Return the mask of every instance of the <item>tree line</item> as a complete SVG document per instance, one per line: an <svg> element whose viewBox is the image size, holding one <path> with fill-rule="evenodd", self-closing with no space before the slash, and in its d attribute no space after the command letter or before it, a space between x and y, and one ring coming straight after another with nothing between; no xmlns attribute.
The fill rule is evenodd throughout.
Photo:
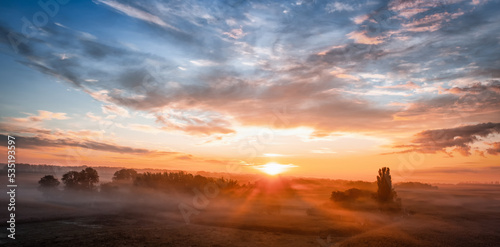
<svg viewBox="0 0 500 247"><path fill-rule="evenodd" d="M215 183L226 189L239 188L247 185L240 185L237 180L218 178L206 177L199 175L194 175L183 171L173 172L164 172L150 173L152 172L139 173L133 169L122 169L115 172L112 178L112 182L100 185L101 190L111 190L124 183L127 183L139 187L149 188L166 191L176 191L191 190L194 188L201 188L207 184L211 183ZM97 171L94 168L88 167L79 171L70 171L64 174L61 179L65 190L80 191L94 191L98 190L99 176ZM54 175L46 175L38 181L40 190L47 193L58 190L58 186L62 183Z"/></svg>

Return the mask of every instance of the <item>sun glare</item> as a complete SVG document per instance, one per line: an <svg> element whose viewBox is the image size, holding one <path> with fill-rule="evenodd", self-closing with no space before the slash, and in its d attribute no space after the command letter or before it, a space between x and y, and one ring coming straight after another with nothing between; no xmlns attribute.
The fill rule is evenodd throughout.
<svg viewBox="0 0 500 247"><path fill-rule="evenodd" d="M290 164L284 165L286 164L280 164L275 162L272 162L265 164L257 167L255 168L267 174L271 175L275 175L280 174L286 171L291 167L293 167L295 166Z"/></svg>

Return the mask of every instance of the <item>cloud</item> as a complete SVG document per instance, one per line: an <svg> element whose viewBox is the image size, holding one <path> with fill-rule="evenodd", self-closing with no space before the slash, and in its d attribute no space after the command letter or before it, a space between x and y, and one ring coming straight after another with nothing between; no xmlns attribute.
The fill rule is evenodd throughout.
<svg viewBox="0 0 500 247"><path fill-rule="evenodd" d="M492 143L487 143L491 146L493 147L486 149L487 153L493 155L499 155L500 153L500 142L496 142Z"/></svg>
<svg viewBox="0 0 500 247"><path fill-rule="evenodd" d="M26 134L29 135L33 135L47 139L52 139L62 137L88 138L101 138L103 135L103 131L97 131L86 129L81 129L76 131L68 130L62 130L57 128L53 129L40 128L34 127L26 127L24 123L19 123L11 124L13 123L0 122L0 133L8 133L16 135L18 134L22 135Z"/></svg>
<svg viewBox="0 0 500 247"><path fill-rule="evenodd" d="M2 122L0 122L0 132L7 133L23 133L38 134L45 135L52 134L52 130L43 128L28 127L17 124L8 123Z"/></svg>
<svg viewBox="0 0 500 247"><path fill-rule="evenodd" d="M410 144L396 145L395 148L405 148L405 150L400 153L410 152L431 153L443 152L451 156L453 154L446 149L460 153L464 156L470 156L472 147L470 146L473 144L480 141L480 140L494 134L500 134L500 123L481 123L483 124L469 125L454 128L430 130L423 131L416 134ZM493 149L488 149L488 153L496 155L496 144L493 144Z"/></svg>
<svg viewBox="0 0 500 247"><path fill-rule="evenodd" d="M157 122L163 125L162 129L167 131L176 130L185 132L189 134L196 135L228 134L236 132L231 128L231 123L227 120L217 114L213 113L209 113L196 111L175 111L171 110L171 111L165 114L157 114Z"/></svg>
<svg viewBox="0 0 500 247"><path fill-rule="evenodd" d="M477 119L488 119L485 121L500 121L500 97L499 82L495 80L484 83L475 83L469 86L459 87L455 87L448 89L442 89L442 94L432 97L423 98L410 103L406 110L398 113L394 116L404 119L421 120L423 117L443 120L450 119L464 121L477 121Z"/></svg>
<svg viewBox="0 0 500 247"><path fill-rule="evenodd" d="M368 20L369 16L370 15L366 15L366 14L364 15L356 16L356 17L352 19L354 23L360 25L358 24L362 24L364 21Z"/></svg>
<svg viewBox="0 0 500 247"><path fill-rule="evenodd" d="M241 27L237 29L233 29L229 32L224 32L223 34L228 36L234 39L240 39L247 35L244 31L243 33L242 27Z"/></svg>
<svg viewBox="0 0 500 247"><path fill-rule="evenodd" d="M337 2L332 2L327 4L326 7L326 11L329 13L339 12L346 11L352 11L354 10L354 6L350 5L350 4L338 2L336 1Z"/></svg>
<svg viewBox="0 0 500 247"><path fill-rule="evenodd" d="M65 148L72 147L76 147L88 149L98 151L111 152L125 154L140 154L163 155L173 155L179 153L171 152L159 151L123 146L112 143L108 143L90 140L76 139L69 138L51 139L36 136L32 137L20 136L16 136L16 147L26 149L42 149L46 147ZM7 139L7 136L0 134L0 137Z"/></svg>
<svg viewBox="0 0 500 247"><path fill-rule="evenodd" d="M51 119L64 120L68 119L70 118L66 116L66 113L56 113L48 111L40 110L39 109L38 114L39 115L27 114L31 116L29 116L24 118L8 118L11 120L17 122L23 122L21 123L30 122L41 122L45 120L53 120Z"/></svg>
<svg viewBox="0 0 500 247"><path fill-rule="evenodd" d="M403 23L402 26L404 31L415 32L423 32L427 31L432 32L439 30L442 26L444 24L450 21L450 19L454 19L464 14L464 12L459 12L453 13L443 12L441 13L437 13L425 16L421 18L416 18L409 22Z"/></svg>
<svg viewBox="0 0 500 247"><path fill-rule="evenodd" d="M133 7L129 5L123 4L117 1L109 0L94 0L94 2L100 3L104 4L125 14L132 17L164 27L176 30L178 30L178 29L166 23L160 18L159 17L147 12Z"/></svg>
<svg viewBox="0 0 500 247"><path fill-rule="evenodd" d="M80 148L97 151L131 155L135 155L148 158L154 157L165 158L172 160L189 160L194 164L198 163L218 165L225 165L234 161L230 160L209 160L186 153L133 147L121 145L103 139L105 132L85 129L74 131L70 130L33 128L27 128L21 124L14 125L10 123L0 122L0 138L7 138L7 133L16 138L16 147L27 151L30 150L47 151L47 148L58 148L65 151L72 148ZM156 133L163 131L157 128L153 132L153 127L137 124L131 124L124 126L117 124L118 127L133 129L139 131ZM54 156L67 157L68 154L50 154ZM6 142L0 145L7 146ZM112 158L124 158L121 156Z"/></svg>
<svg viewBox="0 0 500 247"><path fill-rule="evenodd" d="M439 8L443 8L447 5L459 3L465 1L463 0L443 0L439 1L431 0L415 0L411 1L403 0L391 0L388 5L391 11L401 11L407 9L424 9Z"/></svg>
<svg viewBox="0 0 500 247"><path fill-rule="evenodd" d="M217 63L212 61L206 60L192 60L189 62L197 66L213 66L217 65Z"/></svg>
<svg viewBox="0 0 500 247"><path fill-rule="evenodd" d="M490 0L472 0L471 4L474 5L478 5L483 4L489 1Z"/></svg>
<svg viewBox="0 0 500 247"><path fill-rule="evenodd" d="M118 123L117 122L116 126L127 129L137 131L149 133L158 133L162 131L160 128L142 124L131 124L125 125Z"/></svg>
<svg viewBox="0 0 500 247"><path fill-rule="evenodd" d="M115 114L124 117L130 117L130 115L128 111L125 108L114 105L104 105L100 108L102 108L103 113L108 114Z"/></svg>
<svg viewBox="0 0 500 247"><path fill-rule="evenodd" d="M471 85L472 86L464 87L454 87L450 89L446 89L446 91L451 93L454 94L470 94L479 95L487 93L500 95L500 81L494 80L484 84L478 82Z"/></svg>
<svg viewBox="0 0 500 247"><path fill-rule="evenodd" d="M385 86L375 86L378 88L390 89L403 90L408 90L420 88L420 86L411 81L406 82L408 83L395 85Z"/></svg>
<svg viewBox="0 0 500 247"><path fill-rule="evenodd" d="M99 121L103 120L103 118L99 116L94 115L92 112L88 112L87 114L86 112L86 117L92 120L93 121Z"/></svg>
<svg viewBox="0 0 500 247"><path fill-rule="evenodd" d="M347 36L349 39L353 39L356 43L362 44L373 45L379 44L383 42L383 38L381 37L371 37L367 36L367 32L365 31L354 31L352 32L347 34Z"/></svg>

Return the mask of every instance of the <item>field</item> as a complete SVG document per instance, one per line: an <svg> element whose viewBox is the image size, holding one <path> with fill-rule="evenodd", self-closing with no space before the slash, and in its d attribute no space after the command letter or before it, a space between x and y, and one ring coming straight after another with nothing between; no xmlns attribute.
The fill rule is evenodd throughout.
<svg viewBox="0 0 500 247"><path fill-rule="evenodd" d="M328 180L289 180L297 193L288 196L258 197L231 197L219 195L200 203L206 206L190 215L188 225L179 208L181 204L191 207L197 198L195 193L165 193L152 190L144 190L112 196L100 193L88 194L73 194L63 193L63 197L47 198L37 189L38 173L28 173L20 176L16 205L16 240L7 239L6 231L2 231L0 245L8 246L297 246L500 246L500 187L496 185L438 185L439 189L419 188L395 188L402 201L402 210L398 212L388 212L377 210L360 210L343 207L327 201L332 191L346 188L352 184L362 186L369 183ZM7 211L2 209L2 222L6 221ZM7 198L2 194L1 205L7 205Z"/></svg>

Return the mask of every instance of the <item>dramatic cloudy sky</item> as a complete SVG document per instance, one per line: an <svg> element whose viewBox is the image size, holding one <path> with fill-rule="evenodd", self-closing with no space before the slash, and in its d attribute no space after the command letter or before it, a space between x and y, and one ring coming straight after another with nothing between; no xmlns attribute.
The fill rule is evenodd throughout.
<svg viewBox="0 0 500 247"><path fill-rule="evenodd" d="M46 5L12 0L1 1L0 34L1 96L0 134L18 136L18 161L62 165L101 165L232 172L252 172L254 168L269 162L278 162L290 166L288 174L321 177L371 179L380 166L390 166L398 180L425 179L438 181L493 181L500 173L500 2L480 0L318 1L193 1L49 0Z"/></svg>

